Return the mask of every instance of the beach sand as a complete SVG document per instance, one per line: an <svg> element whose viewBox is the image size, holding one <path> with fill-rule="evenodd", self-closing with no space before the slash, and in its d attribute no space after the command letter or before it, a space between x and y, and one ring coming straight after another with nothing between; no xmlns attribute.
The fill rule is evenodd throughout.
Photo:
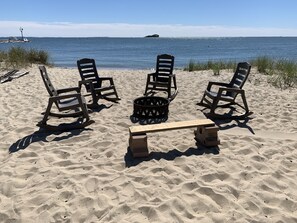
<svg viewBox="0 0 297 223"><path fill-rule="evenodd" d="M297 88L281 90L267 83L267 77L252 70L250 77L244 87L250 109L253 113L250 118L242 121L228 120L217 122L220 129L219 136L221 143L218 149L212 148L208 149L195 144L193 129L176 130L149 134L148 141L151 155L145 159L133 159L128 150L129 126L138 124L131 121L130 117L133 111L133 100L143 95L148 70L99 70L101 76L112 76L119 94L122 99L119 104L100 99L101 108L91 112L89 117L96 122L82 130L75 130L62 133L41 131L36 125L42 118L48 102L48 96L37 67L33 66L27 75L0 85L0 222L142 222L297 222ZM170 104L168 122L206 118L197 104L210 80L229 81L232 76L232 71L223 71L220 76L213 76L211 71L190 72L175 70L179 92L176 98ZM56 88L75 86L80 79L77 69L49 67L48 71Z"/></svg>

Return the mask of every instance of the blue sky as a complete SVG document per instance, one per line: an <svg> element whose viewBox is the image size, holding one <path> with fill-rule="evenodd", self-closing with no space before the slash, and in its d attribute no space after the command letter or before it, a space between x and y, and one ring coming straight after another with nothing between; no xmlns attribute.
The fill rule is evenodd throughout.
<svg viewBox="0 0 297 223"><path fill-rule="evenodd" d="M11 1L2 1L0 13L0 36L4 37L11 36L19 36L19 27L24 27L24 36L33 36L42 37L47 36L66 37L70 36L77 37L107 36L114 37L141 37L149 34L158 33L162 37L211 37L234 36L297 36L297 0L291 0L175 0L149 0L145 1L137 0L54 0L47 1L37 0L15 0Z"/></svg>

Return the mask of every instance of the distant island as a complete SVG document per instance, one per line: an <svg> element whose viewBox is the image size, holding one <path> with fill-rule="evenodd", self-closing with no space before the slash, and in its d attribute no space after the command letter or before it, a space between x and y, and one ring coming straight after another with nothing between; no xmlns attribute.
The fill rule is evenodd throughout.
<svg viewBox="0 0 297 223"><path fill-rule="evenodd" d="M152 34L154 35L148 35L144 37L146 38L158 38L160 36L157 34Z"/></svg>

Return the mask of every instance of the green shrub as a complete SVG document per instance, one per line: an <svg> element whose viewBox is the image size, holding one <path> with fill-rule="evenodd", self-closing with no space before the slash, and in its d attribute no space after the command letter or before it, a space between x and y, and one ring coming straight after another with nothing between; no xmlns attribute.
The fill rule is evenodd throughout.
<svg viewBox="0 0 297 223"><path fill-rule="evenodd" d="M285 60L274 60L266 56L261 56L251 62L252 66L257 68L258 72L266 75L270 75L269 82L276 86L280 88L295 87L297 86L297 63L293 61ZM226 69L232 69L235 71L237 64L234 62L210 61L203 63L195 63L192 59L187 67L183 70L191 71L208 70L213 70L214 75L219 75L221 70Z"/></svg>
<svg viewBox="0 0 297 223"><path fill-rule="evenodd" d="M49 56L47 52L45 51L40 50L40 51L35 50L31 49L28 53L28 61L31 63L35 63L48 64L49 58Z"/></svg>
<svg viewBox="0 0 297 223"><path fill-rule="evenodd" d="M46 51L40 50L39 51L34 49L27 50L21 47L11 47L7 52L5 51L0 51L0 59L1 65L8 67L19 68L27 66L31 64L42 64L49 65L49 55Z"/></svg>
<svg viewBox="0 0 297 223"><path fill-rule="evenodd" d="M0 51L0 62L4 62L7 57L7 53L3 51Z"/></svg>
<svg viewBox="0 0 297 223"><path fill-rule="evenodd" d="M20 47L12 47L8 52L8 57L6 62L10 64L11 66L16 67L24 66L26 63L26 50Z"/></svg>
<svg viewBox="0 0 297 223"><path fill-rule="evenodd" d="M280 60L275 63L275 67L274 71L273 76L271 79L273 84L278 87L283 88L292 87L297 86L297 65L295 62L284 60Z"/></svg>
<svg viewBox="0 0 297 223"><path fill-rule="evenodd" d="M274 62L273 60L266 56L263 56L256 59L257 60L252 61L252 65L256 67L257 67L258 72L268 75L271 75L273 70Z"/></svg>
<svg viewBox="0 0 297 223"><path fill-rule="evenodd" d="M226 69L231 69L235 70L236 68L236 63L234 62L213 61L207 61L206 63L194 62L192 59L184 70L191 71L210 70L214 71L214 75L219 75L221 70Z"/></svg>

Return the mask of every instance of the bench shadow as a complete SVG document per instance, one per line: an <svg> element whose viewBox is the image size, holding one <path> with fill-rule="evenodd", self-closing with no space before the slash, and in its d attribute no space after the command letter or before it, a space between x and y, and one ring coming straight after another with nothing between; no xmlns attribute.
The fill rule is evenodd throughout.
<svg viewBox="0 0 297 223"><path fill-rule="evenodd" d="M198 147L191 147L185 151L183 152L180 151L176 149L173 149L167 152L150 152L149 156L148 157L138 158L134 158L131 151L130 147L127 148L127 153L126 153L124 158L126 166L127 168L131 167L136 166L141 163L144 162L152 160L159 160L164 159L170 161L171 161L179 157L186 156L186 157L193 156L199 156L205 154L209 154L218 155L220 151L219 147L218 146L210 147L206 147L198 145L196 146Z"/></svg>
<svg viewBox="0 0 297 223"><path fill-rule="evenodd" d="M14 153L20 151L18 150L23 150L27 148L30 144L37 142L49 142L46 138L52 135L55 135L56 137L50 141L59 141L67 139L72 137L77 136L82 132L84 131L91 130L93 129L86 128L80 129L76 129L65 131L47 131L42 128L39 129L31 134L24 137L18 140L9 147L9 153ZM60 134L64 133L63 134L63 135Z"/></svg>

